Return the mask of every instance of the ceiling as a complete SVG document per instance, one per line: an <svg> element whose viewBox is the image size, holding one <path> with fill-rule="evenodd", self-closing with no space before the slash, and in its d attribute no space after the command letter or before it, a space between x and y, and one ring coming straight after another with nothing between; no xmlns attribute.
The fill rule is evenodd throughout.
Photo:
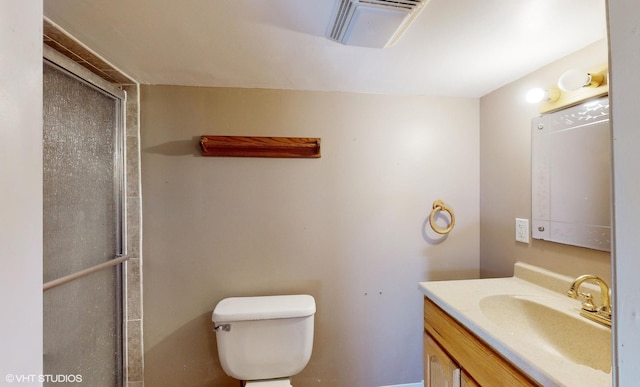
<svg viewBox="0 0 640 387"><path fill-rule="evenodd" d="M482 96L547 64L606 37L605 0L431 0L398 42L392 47L381 49L345 46L325 38L335 0L44 0L44 15L132 78L144 84L285 89L414 95L433 95L476 98Z"/></svg>

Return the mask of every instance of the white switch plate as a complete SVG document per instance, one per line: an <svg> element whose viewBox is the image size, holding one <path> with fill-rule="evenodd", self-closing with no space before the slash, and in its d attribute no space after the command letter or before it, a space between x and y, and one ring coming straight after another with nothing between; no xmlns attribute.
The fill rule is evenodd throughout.
<svg viewBox="0 0 640 387"><path fill-rule="evenodd" d="M516 241L525 243L529 243L529 220L527 219L515 218L515 229Z"/></svg>

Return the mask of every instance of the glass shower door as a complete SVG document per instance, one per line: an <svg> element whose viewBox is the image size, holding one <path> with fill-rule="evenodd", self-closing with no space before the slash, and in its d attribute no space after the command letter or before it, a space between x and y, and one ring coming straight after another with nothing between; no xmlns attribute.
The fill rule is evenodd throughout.
<svg viewBox="0 0 640 387"><path fill-rule="evenodd" d="M43 137L44 173L44 284L48 283L100 265L106 266L123 253L122 156L121 142L122 100L52 63L45 61L44 72L44 133ZM44 293L44 385L63 385L79 381L88 386L117 386L122 384L122 309L121 265L113 265L47 289Z"/></svg>

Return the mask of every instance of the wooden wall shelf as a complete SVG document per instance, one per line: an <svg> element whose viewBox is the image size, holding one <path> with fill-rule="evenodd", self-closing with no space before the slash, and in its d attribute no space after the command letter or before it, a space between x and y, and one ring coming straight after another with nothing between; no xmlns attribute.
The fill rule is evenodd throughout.
<svg viewBox="0 0 640 387"><path fill-rule="evenodd" d="M260 157L283 158L321 158L320 145L320 138L269 137L222 136L213 136L205 135L201 136L200 145L203 156L240 157Z"/></svg>

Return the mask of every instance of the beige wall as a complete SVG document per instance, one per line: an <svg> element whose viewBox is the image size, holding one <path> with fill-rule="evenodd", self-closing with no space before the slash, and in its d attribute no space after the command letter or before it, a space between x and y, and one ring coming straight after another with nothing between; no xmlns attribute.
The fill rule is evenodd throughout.
<svg viewBox="0 0 640 387"><path fill-rule="evenodd" d="M572 276L588 273L610 278L610 254L593 250L532 239L530 245L515 241L515 217L531 219L531 161L530 120L538 114L536 105L528 104L524 98L526 92L533 87L546 87L554 85L561 74L571 68L582 68L587 69L607 63L607 42L603 40L549 65L481 98L480 107L480 163L481 167L480 190L481 223L480 232L480 270L483 277L509 276L513 274L514 261L523 261Z"/></svg>
<svg viewBox="0 0 640 387"><path fill-rule="evenodd" d="M309 366L294 379L294 386L369 387L422 381L422 297L417 288L418 281L478 277L479 260L479 100L471 99L391 96L268 90L143 86L141 92L142 187L143 191L145 384L151 386L238 386L220 369L210 315L214 305L224 297L309 292L317 301L315 348ZM198 154L197 139L202 134L322 137L322 159L203 158ZM456 227L447 239L440 239L425 225L433 200L442 199L456 211Z"/></svg>

